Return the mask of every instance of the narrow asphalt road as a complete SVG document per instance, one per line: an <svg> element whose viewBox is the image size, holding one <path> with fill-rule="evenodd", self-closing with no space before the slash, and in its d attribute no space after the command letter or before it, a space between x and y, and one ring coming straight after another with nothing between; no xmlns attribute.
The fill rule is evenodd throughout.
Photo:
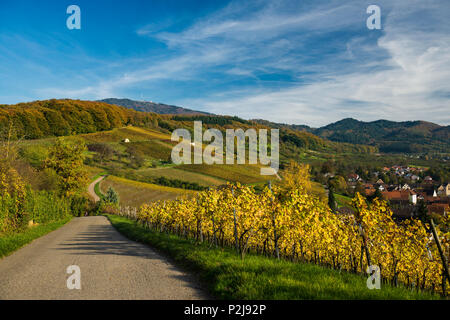
<svg viewBox="0 0 450 320"><path fill-rule="evenodd" d="M163 257L147 246L127 239L115 230L105 216L75 218L63 227L38 239L7 257L0 260L0 299L142 299L207 299L207 295L196 283L192 276L185 273L175 267ZM68 289L67 280L71 276L66 270L71 264L80 267L81 289Z"/></svg>

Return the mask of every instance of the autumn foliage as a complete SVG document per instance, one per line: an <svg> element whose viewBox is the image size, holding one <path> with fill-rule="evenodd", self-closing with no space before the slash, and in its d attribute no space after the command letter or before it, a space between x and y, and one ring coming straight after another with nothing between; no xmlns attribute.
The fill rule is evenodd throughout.
<svg viewBox="0 0 450 320"><path fill-rule="evenodd" d="M143 113L121 107L100 102L85 101L77 100L53 100L37 101L26 103L20 103L16 105L0 105L0 128L6 127L12 122L17 132L17 137L24 137L27 139L35 139L53 136L65 136L74 134L87 133L109 130L130 124L139 125L145 125L152 122L156 116L150 113Z"/></svg>
<svg viewBox="0 0 450 320"><path fill-rule="evenodd" d="M333 213L327 205L309 193L301 186L287 188L275 185L270 190L267 186L262 192L258 193L251 187L236 184L219 190L210 190L199 193L197 197L170 201L161 201L141 207L137 215L137 220L153 229L163 232L170 232L201 241L208 241L215 245L235 247L244 258L245 252L250 251L268 255L276 255L297 261L310 262L352 272L366 273L367 264L366 247L370 254L371 264L379 266L384 280L396 285L401 283L410 287L442 292L449 289L443 285L442 264L434 242L427 230L420 220L414 219L399 223L392 220L392 213L385 202L376 199L369 205L361 195L357 194L353 201L356 211L355 215L338 215ZM448 257L450 234L438 231ZM363 239L362 233L366 235L366 243Z"/></svg>

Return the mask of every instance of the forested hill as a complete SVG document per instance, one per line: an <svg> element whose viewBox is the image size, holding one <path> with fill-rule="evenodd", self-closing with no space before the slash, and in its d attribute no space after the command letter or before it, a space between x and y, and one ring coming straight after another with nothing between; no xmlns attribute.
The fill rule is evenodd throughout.
<svg viewBox="0 0 450 320"><path fill-rule="evenodd" d="M383 120L368 122L360 121L348 118L317 129L311 129L310 132L327 139L334 141L378 146L381 152L403 152L412 153L433 151L442 152L450 152L450 126L441 126L433 123L422 121L414 121L398 122Z"/></svg>
<svg viewBox="0 0 450 320"><path fill-rule="evenodd" d="M115 105L117 105L136 110L137 111L148 112L152 112L160 114L209 114L209 113L192 110L176 106L157 103L146 101L138 101L127 99L108 98L99 101Z"/></svg>
<svg viewBox="0 0 450 320"><path fill-rule="evenodd" d="M320 128L314 128L304 125L274 123L264 120L252 120L258 123L274 127L308 132L320 137L331 141L355 144L375 146L382 152L407 153L439 152L450 153L450 126L441 126L430 122L422 121L411 121L399 122L384 120L379 120L371 122L360 121L351 118L347 118Z"/></svg>
<svg viewBox="0 0 450 320"><path fill-rule="evenodd" d="M192 130L192 122L196 120L203 122L205 128L216 128L224 132L228 128L241 128L245 130L249 128L274 128L272 126L251 121L241 119L237 117L210 115L163 115L147 112L141 112L131 109L102 102L74 100L67 99L61 100L53 100L37 101L12 105L0 105L0 132L4 132L11 123L18 138L33 139L56 136L61 136L110 130L116 128L131 125L151 128L162 132L169 133L178 128L186 128ZM330 152L355 152L372 153L377 151L376 147L333 142L319 137L311 133L281 127L280 134L280 151L288 158L294 158L300 154L300 150L312 150Z"/></svg>
<svg viewBox="0 0 450 320"><path fill-rule="evenodd" d="M26 139L34 139L52 136L64 136L73 134L86 133L108 130L130 124L139 125L146 125L155 120L156 114L138 112L133 110L122 107L99 102L72 100L53 100L37 101L25 103L20 103L16 105L0 105L0 129L7 127L11 122L14 127L14 131L18 137L23 137Z"/></svg>

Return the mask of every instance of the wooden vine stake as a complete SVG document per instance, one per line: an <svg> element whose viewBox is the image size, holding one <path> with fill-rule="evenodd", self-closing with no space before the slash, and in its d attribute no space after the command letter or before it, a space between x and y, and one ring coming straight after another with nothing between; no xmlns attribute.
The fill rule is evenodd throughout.
<svg viewBox="0 0 450 320"><path fill-rule="evenodd" d="M280 259L279 249L278 244L278 239L276 229L276 225L275 214L276 216L275 209L272 214L272 222L274 230L274 239L275 255L278 260ZM269 181L268 186L271 193L272 193L271 185L271 181ZM272 198L272 205L273 203L273 196Z"/></svg>
<svg viewBox="0 0 450 320"><path fill-rule="evenodd" d="M447 258L444 253L438 236L436 231L435 226L433 219L430 219L430 224L432 233L434 238L442 261L444 275L448 280L450 284L450 275L449 271ZM443 284L443 289L446 287ZM442 283L445 284L445 280ZM442 291L444 291L444 295L445 294L445 290Z"/></svg>
<svg viewBox="0 0 450 320"><path fill-rule="evenodd" d="M237 226L236 209L234 205L233 209L234 221L234 231L235 245L238 256L240 253L240 248L238 238ZM234 198L234 190L232 186L232 194Z"/></svg>

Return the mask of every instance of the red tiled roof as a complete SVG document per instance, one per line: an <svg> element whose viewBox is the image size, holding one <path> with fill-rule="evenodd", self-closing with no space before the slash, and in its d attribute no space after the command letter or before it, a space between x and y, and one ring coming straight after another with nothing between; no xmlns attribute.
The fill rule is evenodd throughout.
<svg viewBox="0 0 450 320"><path fill-rule="evenodd" d="M396 190L392 191L386 191L382 192L383 196L386 200L409 200L409 196L411 193L411 191L409 190Z"/></svg>

